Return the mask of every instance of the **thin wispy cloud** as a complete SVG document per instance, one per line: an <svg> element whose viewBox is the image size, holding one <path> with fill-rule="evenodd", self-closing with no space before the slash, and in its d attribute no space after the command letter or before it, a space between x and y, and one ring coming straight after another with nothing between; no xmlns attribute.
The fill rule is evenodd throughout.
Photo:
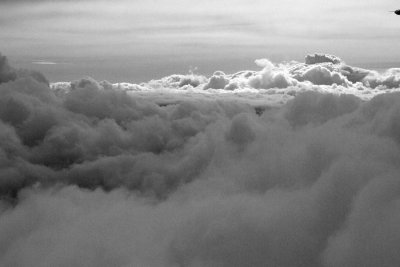
<svg viewBox="0 0 400 267"><path fill-rule="evenodd" d="M38 61L33 61L32 64L43 65L53 65L60 64L55 62L42 60L36 60Z"/></svg>

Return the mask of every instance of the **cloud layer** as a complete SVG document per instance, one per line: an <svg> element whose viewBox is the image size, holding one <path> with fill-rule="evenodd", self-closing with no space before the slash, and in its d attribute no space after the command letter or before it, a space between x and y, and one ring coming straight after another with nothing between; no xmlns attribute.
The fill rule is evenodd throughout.
<svg viewBox="0 0 400 267"><path fill-rule="evenodd" d="M0 73L0 260L3 266L312 266L395 266L399 265L400 181L398 177L400 157L400 93L384 93L398 90L399 73L395 68L382 74L348 66L336 57L325 55L310 55L304 63L292 62L276 65L267 60L258 60L261 71L244 71L229 75L219 71L208 78L200 75L174 75L139 85L98 82L88 77L74 82L49 84L40 74L15 70L1 56Z"/></svg>
<svg viewBox="0 0 400 267"><path fill-rule="evenodd" d="M99 83L91 79L92 83L103 89L113 89L119 91L125 91L129 94L146 97L151 96L152 101L159 96L159 101L168 102L172 95L171 102L181 98L186 99L196 94L196 98L231 98L255 105L277 104L281 105L294 96L305 91L310 91L339 94L352 94L364 100L368 100L379 94L399 91L400 83L400 69L394 68L381 72L350 66L336 56L324 54L307 55L304 63L293 61L275 64L267 59L259 59L254 62L262 69L258 71L250 70L240 71L233 74L226 74L221 71L215 71L213 75L209 77L192 73L185 75L172 75L159 79L139 84L121 83L111 84L105 81ZM51 84L51 88L59 94L64 94L77 86L80 81L72 82L57 82Z"/></svg>

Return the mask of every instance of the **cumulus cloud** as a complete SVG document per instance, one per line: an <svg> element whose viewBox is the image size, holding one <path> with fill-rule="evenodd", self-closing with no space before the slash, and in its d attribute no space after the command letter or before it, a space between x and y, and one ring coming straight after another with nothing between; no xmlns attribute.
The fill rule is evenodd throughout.
<svg viewBox="0 0 400 267"><path fill-rule="evenodd" d="M249 79L249 85L254 88L262 88L266 89L273 88L286 88L291 85L295 85L295 80L290 77L284 70L277 68L270 62L266 59L262 60L257 60L256 63L260 66L265 68L253 77Z"/></svg>
<svg viewBox="0 0 400 267"><path fill-rule="evenodd" d="M396 68L393 68L388 70L381 74L377 72L371 72L366 76L364 80L367 85L368 86L374 88L399 88L400 86L400 69Z"/></svg>
<svg viewBox="0 0 400 267"><path fill-rule="evenodd" d="M372 85L386 75L398 76L396 69L381 74L348 66L334 57L313 55L305 63L293 62L274 64L267 60L256 61L261 71L241 71L232 75L217 71L209 78L199 75L174 75L138 85L98 82L90 78L64 83L48 84L34 75L10 75L14 70L2 59L0 92L0 262L5 266L308 266L397 266L400 262L398 255L399 196L400 128L400 93L386 84Z"/></svg>
<svg viewBox="0 0 400 267"><path fill-rule="evenodd" d="M226 75L222 71L218 71L213 74L213 75L209 80L209 81L204 87L204 89L209 89L207 88L216 89L223 89L228 85L229 81L229 79L225 77Z"/></svg>

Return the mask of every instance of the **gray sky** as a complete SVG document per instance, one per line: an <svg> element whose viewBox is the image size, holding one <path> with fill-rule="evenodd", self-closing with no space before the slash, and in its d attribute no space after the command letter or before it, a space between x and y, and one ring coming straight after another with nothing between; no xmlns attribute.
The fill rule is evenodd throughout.
<svg viewBox="0 0 400 267"><path fill-rule="evenodd" d="M24 66L33 61L53 61L64 65L35 64L38 69L42 68L51 79L67 79L79 74L72 74L72 68L83 75L90 74L111 80L122 79L145 80L149 77L157 77L176 71L184 71L197 66L200 72L211 72L217 69L237 70L249 67L256 58L265 57L274 61L289 60L302 60L307 53L320 52L335 54L350 63L369 63L400 62L400 17L386 11L400 9L400 2L393 0L380 1L376 0L337 0L333 1L311 0L254 0L250 1L240 0L221 1L215 0L148 0L144 1L132 0L87 0L51 1L37 0L0 1L0 51L17 64ZM63 71L63 76L57 71Z"/></svg>

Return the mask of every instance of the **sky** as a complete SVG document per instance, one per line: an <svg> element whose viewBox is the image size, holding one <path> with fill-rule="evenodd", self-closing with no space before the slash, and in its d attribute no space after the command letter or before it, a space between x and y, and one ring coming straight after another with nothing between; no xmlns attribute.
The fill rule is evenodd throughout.
<svg viewBox="0 0 400 267"><path fill-rule="evenodd" d="M256 0L250 2L242 0L219 1L171 0L149 0L145 1L129 0L106 1L102 0L69 0L61 1L39 0L29 0L0 1L0 51L10 59L14 66L40 70L52 81L78 79L83 73L100 80L140 82L156 77L161 77L174 73L186 73L191 71L209 74L218 69L230 72L247 68L254 68L254 59L267 58L275 62L294 60L302 61L307 54L317 52L334 54L353 64L378 68L382 65L396 66L400 56L399 43L400 17L386 12L400 8L398 1L346 0L329 1L307 0L290 1Z"/></svg>

